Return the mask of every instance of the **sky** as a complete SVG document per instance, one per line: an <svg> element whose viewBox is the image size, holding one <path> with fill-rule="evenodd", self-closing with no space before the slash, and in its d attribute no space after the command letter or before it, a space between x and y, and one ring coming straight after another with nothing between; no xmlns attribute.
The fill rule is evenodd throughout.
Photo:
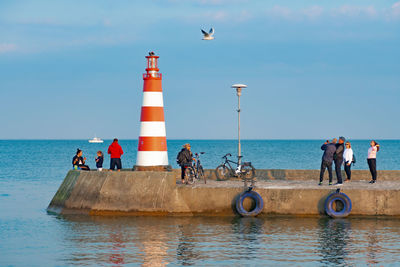
<svg viewBox="0 0 400 267"><path fill-rule="evenodd" d="M138 139L143 85L142 75L145 71L147 53L153 51L160 56L159 67L162 74L167 135L167 139L235 139L237 135L237 97L231 85L237 83L248 84L241 97L241 137L245 139L325 139L342 135L351 139L400 139L400 17L400 1L374 0L349 1L313 0L302 1L190 0L163 0L133 1L127 0L45 1L1 0L0 6L0 139L88 139L96 135L102 138ZM209 30L213 26L215 30L215 40L203 42L200 29Z"/></svg>

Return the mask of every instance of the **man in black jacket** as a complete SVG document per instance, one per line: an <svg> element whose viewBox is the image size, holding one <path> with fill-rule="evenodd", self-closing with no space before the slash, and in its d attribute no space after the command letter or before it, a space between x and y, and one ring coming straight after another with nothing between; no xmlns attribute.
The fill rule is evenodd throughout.
<svg viewBox="0 0 400 267"><path fill-rule="evenodd" d="M182 184L186 183L185 182L185 171L187 167L191 165L193 160L194 160L191 150L191 147L189 143L188 143L184 145L183 146L182 150L178 153L177 159L177 163L181 166L181 176Z"/></svg>
<svg viewBox="0 0 400 267"><path fill-rule="evenodd" d="M341 166L343 163L343 159L344 147L345 139L342 135L340 138L339 136L339 141L336 145L336 151L334 156L335 168L336 175L337 179L337 184L340 185L343 183L342 180L341 170Z"/></svg>
<svg viewBox="0 0 400 267"><path fill-rule="evenodd" d="M329 179L329 185L332 185L332 164L335 151L336 151L335 140L332 140L332 143L329 143L329 141L327 141L321 146L321 150L325 150L322 158L320 174L320 180L319 185L322 185L323 178L326 168L328 169Z"/></svg>

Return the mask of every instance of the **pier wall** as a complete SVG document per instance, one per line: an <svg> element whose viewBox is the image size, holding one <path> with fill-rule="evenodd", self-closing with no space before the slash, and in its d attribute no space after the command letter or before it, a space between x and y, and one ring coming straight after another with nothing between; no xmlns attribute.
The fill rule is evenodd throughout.
<svg viewBox="0 0 400 267"><path fill-rule="evenodd" d="M205 186L201 181L192 186L177 184L176 181L179 177L179 171L163 172L128 171L114 172L106 171L100 172L70 170L48 207L48 211L61 214L74 213L97 215L235 215L234 206L235 200L244 189L242 183L238 181L226 181L222 182L210 180ZM310 177L319 172L315 171L293 170L265 170L265 176L258 174L258 182L255 190L261 195L264 201L264 208L262 214L320 215L324 213L324 201L329 194L335 191L336 187L328 186L317 187L314 176L312 181L303 177ZM400 182L400 171L384 171L385 179L394 179L385 187L371 186L363 182L361 187L357 186L346 186L341 190L351 198L353 205L351 215L400 215ZM358 171L360 179L364 177L364 171ZM207 171L210 176L212 171Z"/></svg>
<svg viewBox="0 0 400 267"><path fill-rule="evenodd" d="M262 180L266 181L271 180L319 180L320 170L311 170L289 169L257 169L256 174L257 180ZM396 180L400 181L400 170L378 170L378 180L383 181L389 181ZM352 180L356 181L367 180L371 180L371 173L367 170L352 170ZM214 169L206 169L205 172L206 177L210 180L216 180L217 178ZM179 179L180 169L174 169L174 171ZM325 170L324 179L328 179L328 172ZM335 170L333 168L333 179L336 180ZM342 171L342 178L345 178L346 176L344 171Z"/></svg>

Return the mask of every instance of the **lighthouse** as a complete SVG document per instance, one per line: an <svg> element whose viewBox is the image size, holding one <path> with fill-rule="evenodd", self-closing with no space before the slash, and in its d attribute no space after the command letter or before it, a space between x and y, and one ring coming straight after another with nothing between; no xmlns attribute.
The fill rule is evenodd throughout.
<svg viewBox="0 0 400 267"><path fill-rule="evenodd" d="M150 52L148 57L146 55L147 63L146 73L143 74L143 102L141 110L140 124L140 133L138 141L138 149L136 165L135 164L134 170L141 171L163 171L171 168L168 163L168 158L166 138L162 84L162 76L159 72L158 63L158 56L156 56L154 52Z"/></svg>

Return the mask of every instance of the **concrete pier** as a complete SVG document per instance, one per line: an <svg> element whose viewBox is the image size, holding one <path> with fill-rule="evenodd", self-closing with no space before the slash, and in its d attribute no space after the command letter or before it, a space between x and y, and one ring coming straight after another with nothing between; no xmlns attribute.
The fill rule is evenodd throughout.
<svg viewBox="0 0 400 267"><path fill-rule="evenodd" d="M192 186L179 184L180 176L180 169L168 172L124 171L118 172L102 171L104 172L71 170L67 175L48 207L48 211L61 214L80 213L96 215L235 215L234 203L236 198L244 189L242 182L234 179L227 181L216 181L214 171L206 170L208 180L206 185L201 180ZM324 201L329 194L336 191L337 187L327 185L327 178L323 186L317 186L319 172L316 170L257 170L257 176L256 191L261 195L264 201L264 208L261 216L271 214L312 215L319 215L324 213ZM379 171L378 176L378 183L369 185L370 175L368 171L353 171L352 181L341 186L341 191L351 198L353 206L350 216L359 215L387 215L396 216L400 215L400 171Z"/></svg>

